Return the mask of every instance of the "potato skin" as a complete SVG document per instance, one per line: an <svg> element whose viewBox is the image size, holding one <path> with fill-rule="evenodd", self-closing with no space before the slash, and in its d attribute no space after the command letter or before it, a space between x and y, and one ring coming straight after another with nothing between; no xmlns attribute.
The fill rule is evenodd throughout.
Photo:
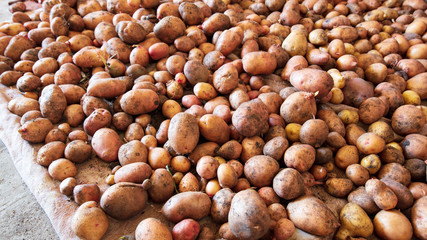
<svg viewBox="0 0 427 240"><path fill-rule="evenodd" d="M169 44L172 43L177 38L184 35L185 33L185 25L183 21L179 18L174 16L167 16L163 18L155 25L153 31L157 38L158 38L164 42Z"/></svg>
<svg viewBox="0 0 427 240"><path fill-rule="evenodd" d="M199 127L196 119L193 115L186 113L181 112L172 117L168 130L168 138L171 145L177 154L187 154L193 151L197 144L199 139Z"/></svg>
<svg viewBox="0 0 427 240"><path fill-rule="evenodd" d="M175 195L170 198L162 207L162 211L165 217L170 221L176 223L186 218L191 218L197 220L199 220L209 214L211 206L211 200L207 194L200 192L183 192Z"/></svg>
<svg viewBox="0 0 427 240"><path fill-rule="evenodd" d="M139 223L135 231L135 239L138 240L158 239L159 240L173 240L172 235L172 234L167 226L159 220L154 218L146 218Z"/></svg>
<svg viewBox="0 0 427 240"><path fill-rule="evenodd" d="M10 112L17 115L22 117L25 113L34 110L40 110L40 106L38 101L30 98L24 97L18 97L16 98L15 98L10 101L9 102L7 107Z"/></svg>
<svg viewBox="0 0 427 240"><path fill-rule="evenodd" d="M396 208L404 210L412 206L414 201L413 195L411 193L407 187L400 183L391 179L387 178L384 178L380 180L383 182L394 192L398 199L398 204L397 202Z"/></svg>
<svg viewBox="0 0 427 240"><path fill-rule="evenodd" d="M226 122L221 118L218 116L211 114L206 114L199 119L198 124L200 132L203 137L209 141L211 141L215 142L219 144L223 144L229 140L229 135L230 129Z"/></svg>
<svg viewBox="0 0 427 240"><path fill-rule="evenodd" d="M92 141L92 147L96 154L103 160L107 162L117 161L118 157L118 153L119 149L122 144L122 142L120 138L117 133L113 130L108 128L102 128L95 132L93 136Z"/></svg>
<svg viewBox="0 0 427 240"><path fill-rule="evenodd" d="M41 95L39 99L40 106L40 110L43 116L51 121L52 123L56 123L60 121L65 110L67 106L67 102L64 94L59 86L52 84L43 88Z"/></svg>
<svg viewBox="0 0 427 240"><path fill-rule="evenodd" d="M326 204L317 198L312 196L303 196L289 203L286 208L288 212L289 218L295 225L298 228L308 233L313 234L319 236L328 236L333 233L340 225L338 220L332 212L326 205Z"/></svg>
<svg viewBox="0 0 427 240"><path fill-rule="evenodd" d="M257 239L265 235L269 229L271 219L267 207L262 199L256 191L252 189L249 189L238 192L233 198L231 204L230 210L228 216L228 221L231 232L240 239Z"/></svg>
<svg viewBox="0 0 427 240"><path fill-rule="evenodd" d="M174 182L172 176L167 170L163 168L159 168L154 171L150 178L150 179L152 186L148 189L148 193L150 197L151 200L155 202L160 203L167 201L174 193L175 188L174 187Z"/></svg>
<svg viewBox="0 0 427 240"><path fill-rule="evenodd" d="M295 92L288 96L282 104L280 108L280 114L284 119L286 123L295 123L302 124L306 121L312 118L316 115L317 109L316 103L314 97L313 93L303 92Z"/></svg>
<svg viewBox="0 0 427 240"><path fill-rule="evenodd" d="M153 90L145 89L135 89L127 92L121 97L120 101L120 105L123 110L127 113L133 115L138 115L146 113L153 111L158 108L160 102L159 97Z"/></svg>
<svg viewBox="0 0 427 240"><path fill-rule="evenodd" d="M100 205L103 210L110 216L117 219L121 220L128 219L140 213L144 208L148 198L147 192L139 185L131 183L124 182L118 183L110 187L105 191L101 197L100 201Z"/></svg>
<svg viewBox="0 0 427 240"><path fill-rule="evenodd" d="M108 231L109 221L107 216L95 201L88 201L80 206L76 211L73 216L71 222L71 228L76 235L80 238L85 239L101 239L103 235Z"/></svg>
<svg viewBox="0 0 427 240"><path fill-rule="evenodd" d="M126 82L118 78L107 78L105 79L98 79L90 83L87 89L87 95L97 97L109 99L116 97L125 93L126 91Z"/></svg>
<svg viewBox="0 0 427 240"><path fill-rule="evenodd" d="M367 212L369 214L374 214L381 210L380 209L368 194L365 189L365 187L361 186L349 194L347 198L349 202L355 203L356 204L363 208L363 210Z"/></svg>
<svg viewBox="0 0 427 240"><path fill-rule="evenodd" d="M384 183L377 179L371 179L366 182L365 186L366 188L366 192L371 196L378 207L384 210L386 210L393 209L396 205L398 201L397 197L391 189Z"/></svg>
<svg viewBox="0 0 427 240"><path fill-rule="evenodd" d="M246 177L252 185L258 187L262 187L267 186L271 184L276 174L279 170L279 165L277 161L271 157L262 155L257 155L252 157L245 163L244 168L244 173Z"/></svg>

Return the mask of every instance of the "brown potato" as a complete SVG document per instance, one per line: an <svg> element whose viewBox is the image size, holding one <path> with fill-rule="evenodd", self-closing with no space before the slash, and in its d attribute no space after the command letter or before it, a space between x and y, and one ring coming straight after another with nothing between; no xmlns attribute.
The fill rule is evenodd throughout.
<svg viewBox="0 0 427 240"><path fill-rule="evenodd" d="M206 140L218 143L218 144L222 144L228 141L229 139L229 135L230 129L226 123L223 119L215 115L211 114L206 114L200 118L198 122L200 133Z"/></svg>
<svg viewBox="0 0 427 240"><path fill-rule="evenodd" d="M258 155L252 157L245 163L244 168L244 173L246 177L253 186L260 187L269 186L272 182L276 174L279 170L279 165L277 161L269 156Z"/></svg>
<svg viewBox="0 0 427 240"><path fill-rule="evenodd" d="M275 193L280 197L284 199L289 200L294 199L304 194L304 181L302 176L297 170L290 168L286 168L277 173L273 180L273 188Z"/></svg>
<svg viewBox="0 0 427 240"><path fill-rule="evenodd" d="M28 121L18 129L18 131L23 139L29 142L34 143L40 143L44 141L46 136L49 132L49 131L53 129L53 125L49 119L45 118L36 118L36 119L29 121Z"/></svg>
<svg viewBox="0 0 427 240"><path fill-rule="evenodd" d="M351 180L346 178L329 178L326 182L325 184L326 192L335 197L342 197L340 198L347 196L351 191L353 187L353 184Z"/></svg>
<svg viewBox="0 0 427 240"><path fill-rule="evenodd" d="M315 149L311 145L305 144L296 144L298 145L293 145L289 147L286 151L284 155L284 160L287 167L295 168L296 169L300 172L304 172L309 170L313 164L315 160Z"/></svg>
<svg viewBox="0 0 427 240"><path fill-rule="evenodd" d="M376 214L373 221L375 233L380 237L383 238L411 239L413 234L413 230L410 222L403 213L397 210L382 210Z"/></svg>
<svg viewBox="0 0 427 240"><path fill-rule="evenodd" d="M268 126L268 113L267 108L264 103L260 100L255 99L245 103L241 104L238 108L234 113L232 117L232 122L235 127L240 134L247 137L251 137L256 135L264 131L264 128Z"/></svg>
<svg viewBox="0 0 427 240"><path fill-rule="evenodd" d="M135 89L125 93L121 98L120 103L121 108L127 113L133 115L138 115L150 112L156 109L159 105L159 98L157 94L153 91L148 89Z"/></svg>
<svg viewBox="0 0 427 240"><path fill-rule="evenodd" d="M151 183L151 187L148 189L148 193L150 197L150 199L154 201L155 202L161 203L167 201L174 193L175 188L174 187L174 183L171 174L165 169L159 168L154 171L150 178Z"/></svg>
<svg viewBox="0 0 427 240"><path fill-rule="evenodd" d="M285 152L289 145L289 143L287 139L281 136L277 136L268 141L264 146L263 150L263 154L267 156L271 157L278 161L282 158Z"/></svg>
<svg viewBox="0 0 427 240"><path fill-rule="evenodd" d="M122 144L122 142L118 135L114 130L107 128L102 128L95 132L95 133L92 139L92 147L97 155L98 157L107 162L117 161L118 157L118 153L119 149Z"/></svg>
<svg viewBox="0 0 427 240"><path fill-rule="evenodd" d="M64 154L65 158L75 163L82 163L86 161L87 160L89 160L92 154L92 148L89 144L82 140L73 140L65 146Z"/></svg>
<svg viewBox="0 0 427 240"><path fill-rule="evenodd" d="M280 110L280 114L284 119L286 123L294 123L303 124L307 120L311 118L316 115L317 109L315 102L314 96L312 93L302 92L296 92L288 96L281 106Z"/></svg>
<svg viewBox="0 0 427 240"><path fill-rule="evenodd" d="M403 105L396 109L393 114L392 119L392 124L393 130L397 133L401 135L405 135L413 133L418 133L424 125L426 121L426 117L425 116L420 108L412 105Z"/></svg>
<svg viewBox="0 0 427 240"><path fill-rule="evenodd" d="M124 182L141 183L145 180L151 177L152 171L151 167L146 163L142 162L133 162L135 163L130 163L123 166L117 170L114 174L114 179L115 183Z"/></svg>
<svg viewBox="0 0 427 240"><path fill-rule="evenodd" d="M162 211L165 217L170 221L175 223L180 221L186 218L190 218L198 220L208 215L210 211L212 202L207 194L199 192L182 192L184 193L179 193L171 197L162 207Z"/></svg>
<svg viewBox="0 0 427 240"><path fill-rule="evenodd" d="M179 154L190 153L196 146L198 142L199 138L199 129L196 118L190 114L186 113L177 113L171 120L168 131L168 138L170 142L173 149Z"/></svg>

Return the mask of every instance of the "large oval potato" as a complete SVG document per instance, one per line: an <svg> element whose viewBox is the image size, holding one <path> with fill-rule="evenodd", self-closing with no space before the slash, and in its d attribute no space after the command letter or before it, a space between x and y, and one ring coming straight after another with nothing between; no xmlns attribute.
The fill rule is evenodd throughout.
<svg viewBox="0 0 427 240"><path fill-rule="evenodd" d="M292 168L286 168L277 173L273 180L273 189L276 194L280 197L284 199L289 200L294 199L304 194L304 180L301 174L296 170Z"/></svg>
<svg viewBox="0 0 427 240"><path fill-rule="evenodd" d="M152 186L148 189L148 193L152 201L160 203L167 201L174 193L175 188L174 187L174 182L172 176L167 170L163 168L159 168L154 171L150 178L151 184Z"/></svg>
<svg viewBox="0 0 427 240"><path fill-rule="evenodd" d="M181 112L172 117L168 130L168 138L172 148L174 149L177 154L187 154L193 151L197 144L199 140L199 127L196 119L193 115L186 113Z"/></svg>
<svg viewBox="0 0 427 240"><path fill-rule="evenodd" d="M214 222L222 223L227 222L232 200L235 195L235 194L231 189L227 188L224 188L215 193L214 197L213 195L212 202L210 213Z"/></svg>
<svg viewBox="0 0 427 240"><path fill-rule="evenodd" d="M259 187L270 186L276 174L279 170L279 164L276 160L271 157L262 155L257 155L252 157L245 163L244 168L244 173L249 182L254 186Z"/></svg>
<svg viewBox="0 0 427 240"><path fill-rule="evenodd" d="M268 52L260 51L254 51L256 52L252 52L245 54L242 60L243 65L243 69L248 73L252 75L256 75L269 74L273 73L276 68L277 64L276 57L275 59L274 55Z"/></svg>
<svg viewBox="0 0 427 240"><path fill-rule="evenodd" d="M170 221L176 223L186 218L191 218L197 220L199 220L209 214L211 207L211 200L207 194L200 192L193 192L185 192L179 193L171 197L162 207L162 211L166 218Z"/></svg>
<svg viewBox="0 0 427 240"><path fill-rule="evenodd" d="M248 102L243 103L237 108L232 117L232 122L235 127L240 134L246 137L251 137L259 134L264 131L265 127L267 127L268 123L268 111L266 105L259 99L255 99Z"/></svg>
<svg viewBox="0 0 427 240"><path fill-rule="evenodd" d="M100 201L100 205L103 210L110 216L117 219L121 220L128 219L140 213L144 208L148 198L147 192L143 188L141 185L125 182L121 182L123 183L118 183L108 188L102 195Z"/></svg>
<svg viewBox="0 0 427 240"><path fill-rule="evenodd" d="M269 229L270 225L271 218L266 205L260 196L255 190L251 189L247 189L239 192L233 197L231 204L230 210L228 216L228 221L230 229L234 235L240 239L256 239L260 238L266 234Z"/></svg>
<svg viewBox="0 0 427 240"><path fill-rule="evenodd" d="M335 232L335 231L340 225L338 219L326 205L326 204L319 199L315 197L311 196L303 196L289 203L286 208L288 212L290 220L294 223L296 227L308 233L313 234L319 236L327 236Z"/></svg>
<svg viewBox="0 0 427 240"><path fill-rule="evenodd" d="M427 239L427 227L426 223L427 215L427 196L418 199L412 207L411 212L412 220L412 224L414 232L414 235L420 239Z"/></svg>
<svg viewBox="0 0 427 240"><path fill-rule="evenodd" d="M114 175L114 179L115 183L123 182L142 183L146 179L150 178L152 171L151 167L146 163L142 162L134 162L136 163L131 163L124 166L120 168L116 171Z"/></svg>
<svg viewBox="0 0 427 240"><path fill-rule="evenodd" d="M60 121L65 110L67 106L66 98L59 86L52 84L45 87L42 91L41 95L39 99L40 106L40 110L43 116L48 119L53 123L56 123Z"/></svg>
<svg viewBox="0 0 427 240"><path fill-rule="evenodd" d="M40 143L44 142L45 138L49 132L49 131L53 129L53 125L49 119L43 118L36 118L36 119L25 122L18 130L21 136L21 138L29 142L34 143Z"/></svg>
<svg viewBox="0 0 427 240"><path fill-rule="evenodd" d="M117 132L111 129L107 128L102 128L94 133L91 143L92 143L92 147L95 152L99 158L107 162L112 162L118 160L118 153L121 146L122 142Z"/></svg>
<svg viewBox="0 0 427 240"><path fill-rule="evenodd" d="M334 82L331 76L326 72L322 70L307 68L295 71L290 75L290 81L293 86L302 91L314 93L316 94L316 98L322 98L328 95L328 94L334 85Z"/></svg>

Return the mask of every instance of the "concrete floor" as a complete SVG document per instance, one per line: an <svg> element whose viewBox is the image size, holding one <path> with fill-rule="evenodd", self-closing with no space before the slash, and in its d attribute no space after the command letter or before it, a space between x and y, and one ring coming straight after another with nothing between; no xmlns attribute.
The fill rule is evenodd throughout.
<svg viewBox="0 0 427 240"><path fill-rule="evenodd" d="M17 240L54 240L59 239L52 226L48 218L41 207L20 177L16 169L4 144L0 140L0 228L0 239ZM11 15L8 11L8 0L0 0L0 21L11 20Z"/></svg>

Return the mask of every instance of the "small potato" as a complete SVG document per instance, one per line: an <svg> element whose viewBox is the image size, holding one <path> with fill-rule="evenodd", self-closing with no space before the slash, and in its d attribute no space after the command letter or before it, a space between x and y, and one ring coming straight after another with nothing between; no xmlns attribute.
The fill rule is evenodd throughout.
<svg viewBox="0 0 427 240"><path fill-rule="evenodd" d="M384 150L385 146L385 140L374 133L372 133L368 132L363 134L358 138L357 142L357 146L358 150L365 154L375 154L379 153Z"/></svg>
<svg viewBox="0 0 427 240"><path fill-rule="evenodd" d="M349 165L355 164L359 162L359 156L357 147L352 145L347 145L342 147L337 151L337 152L334 159L334 164L335 162L336 166L342 169L346 169Z"/></svg>
<svg viewBox="0 0 427 240"><path fill-rule="evenodd" d="M67 136L62 130L58 129L53 129L46 135L45 139L45 143L51 142L54 141L58 141L65 142L67 138Z"/></svg>
<svg viewBox="0 0 427 240"><path fill-rule="evenodd" d="M84 110L80 104L72 104L68 106L67 106L63 114L64 121L70 125L70 126L75 127L84 122L85 116Z"/></svg>
<svg viewBox="0 0 427 240"><path fill-rule="evenodd" d="M427 153L423 150L426 148L427 144L427 137L420 134L410 134L405 137L401 143L402 149L403 147L403 152L406 158L410 158L427 159Z"/></svg>
<svg viewBox="0 0 427 240"><path fill-rule="evenodd" d="M121 165L124 166L131 163L140 162L147 162L148 155L148 151L146 146L140 141L137 140L133 140L120 146L118 153L118 159Z"/></svg>
<svg viewBox="0 0 427 240"><path fill-rule="evenodd" d="M0 83L6 86L10 86L16 84L18 80L23 74L22 72L14 71L4 71L0 76Z"/></svg>
<svg viewBox="0 0 427 240"><path fill-rule="evenodd" d="M411 179L413 180L416 180L425 179L426 175L425 167L425 163L422 160L418 159L409 159L405 161L404 166L404 167L408 169L411 175Z"/></svg>
<svg viewBox="0 0 427 240"><path fill-rule="evenodd" d="M284 118L286 123L294 123L303 124L307 120L311 118L316 115L317 109L314 98L314 96L312 93L302 92L296 92L287 97L281 106L280 111L280 115Z"/></svg>
<svg viewBox="0 0 427 240"><path fill-rule="evenodd" d="M385 183L396 195L398 199L398 204L397 202L396 208L403 210L408 208L412 206L414 201L413 196L408 188L400 183L397 182L393 180L385 178L384 178L380 180Z"/></svg>
<svg viewBox="0 0 427 240"><path fill-rule="evenodd" d="M72 177L68 177L61 182L60 187L60 192L63 194L68 196L69 195L73 194L73 190L77 183L76 179Z"/></svg>
<svg viewBox="0 0 427 240"><path fill-rule="evenodd" d="M95 109L85 120L83 123L83 127L85 132L90 135L93 136L96 131L100 129L105 127L109 127L111 122L112 117L110 112L108 110L104 109Z"/></svg>
<svg viewBox="0 0 427 240"><path fill-rule="evenodd" d="M283 157L285 150L289 147L289 143L287 139L281 136L277 136L270 140L264 145L263 152L264 155L271 157L278 161Z"/></svg>
<svg viewBox="0 0 427 240"><path fill-rule="evenodd" d="M230 93L237 87L238 83L238 72L236 67L231 64L224 64L226 65L222 65L219 69L214 72L213 77L213 85L217 91L223 94L227 94Z"/></svg>
<svg viewBox="0 0 427 240"><path fill-rule="evenodd" d="M209 141L211 141L215 142L219 144L223 144L229 140L229 133L230 129L226 123L223 119L215 115L211 114L206 114L199 119L198 123L200 132L203 137Z"/></svg>
<svg viewBox="0 0 427 240"><path fill-rule="evenodd" d="M223 188L231 188L235 187L238 181L238 177L236 172L232 166L228 164L223 163L218 167L217 174L219 185Z"/></svg>
<svg viewBox="0 0 427 240"><path fill-rule="evenodd" d="M99 202L101 195L99 187L95 184L81 184L76 186L75 186L73 190L73 197L75 202L79 205L81 205L86 202L92 201Z"/></svg>
<svg viewBox="0 0 427 240"><path fill-rule="evenodd" d="M154 91L146 89L136 89L127 92L123 95L120 101L121 108L126 112L132 115L138 115L150 112L154 110L158 107L159 103L159 97Z"/></svg>
<svg viewBox="0 0 427 240"><path fill-rule="evenodd" d="M353 184L351 180L346 178L331 178L326 181L325 185L326 189L326 192L335 197L344 197L348 195L352 189L353 188Z"/></svg>
<svg viewBox="0 0 427 240"><path fill-rule="evenodd" d="M40 111L36 110L33 110L26 112L21 118L20 124L23 125L25 122L36 119L37 118L41 118L42 116Z"/></svg>
<svg viewBox="0 0 427 240"><path fill-rule="evenodd" d="M144 135L144 130L140 124L136 123L131 123L127 128L125 134L125 140L128 141L137 140L141 140Z"/></svg>
<svg viewBox="0 0 427 240"><path fill-rule="evenodd" d="M60 159L55 160L50 164L48 168L48 172L51 177L56 180L61 181L69 177L73 177L77 174L77 170L76 167L73 162L64 158L60 158Z"/></svg>
<svg viewBox="0 0 427 240"><path fill-rule="evenodd" d="M174 16L167 16L163 18L155 25L155 26L153 30L157 38L168 44L171 43L177 38L184 35L185 33L185 25L183 21L179 18Z"/></svg>
<svg viewBox="0 0 427 240"><path fill-rule="evenodd" d="M209 156L205 156L201 158L200 158L196 166L196 170L199 176L201 176L201 177L209 180L215 178L217 175L217 170L219 166L219 164L217 160L213 157Z"/></svg>
<svg viewBox="0 0 427 240"><path fill-rule="evenodd" d="M178 154L182 154L189 153L195 148L198 142L199 138L199 129L196 118L190 114L186 113L179 113L172 117L169 127L168 132L168 138L170 141L172 147Z"/></svg>
<svg viewBox="0 0 427 240"><path fill-rule="evenodd" d="M243 69L248 73L252 75L269 74L273 73L277 65L276 59L270 52L254 51L256 52L252 52L245 54L242 60L243 62Z"/></svg>
<svg viewBox="0 0 427 240"><path fill-rule="evenodd" d="M357 186L363 186L369 178L370 177L369 172L368 170L359 164L350 164L346 169L346 176Z"/></svg>
<svg viewBox="0 0 427 240"><path fill-rule="evenodd" d="M176 224L173 228L172 231L172 235L174 240L189 240L187 239L195 240L199 234L200 230L200 226L198 222L192 219L184 219Z"/></svg>
<svg viewBox="0 0 427 240"><path fill-rule="evenodd" d="M74 140L67 144L67 145L64 151L64 156L69 160L75 163L81 163L87 160L91 157L92 149L92 147L84 141L82 140Z"/></svg>
<svg viewBox="0 0 427 240"><path fill-rule="evenodd" d="M172 234L167 226L159 220L155 218L146 218L139 223L135 231L135 236L136 240L154 239L165 240L171 240L173 239Z"/></svg>
<svg viewBox="0 0 427 240"><path fill-rule="evenodd" d="M122 142L118 135L114 130L107 128L102 128L95 132L93 136L92 141L92 147L97 155L98 157L107 162L117 161L118 157L118 153L119 149L122 144Z"/></svg>
<svg viewBox="0 0 427 240"><path fill-rule="evenodd" d="M200 190L200 184L196 177L190 172L189 172L185 174L179 182L178 188L179 192L183 193L184 192L196 192Z"/></svg>
<svg viewBox="0 0 427 240"><path fill-rule="evenodd" d="M193 91L196 96L198 99L208 101L216 97L217 96L217 92L214 87L210 84L209 83L199 82L194 86Z"/></svg>
<svg viewBox="0 0 427 240"><path fill-rule="evenodd" d="M151 149L148 152L148 162L149 164L153 169L164 168L168 165L170 164L171 157L169 153L166 149L158 147Z"/></svg>
<svg viewBox="0 0 427 240"><path fill-rule="evenodd" d="M98 205L95 201L90 201L81 205L77 210L72 218L71 223L71 228L76 235L80 238L84 238L89 239L91 238L96 239L101 239L107 231L109 225L109 221L107 216Z"/></svg>
<svg viewBox="0 0 427 240"><path fill-rule="evenodd" d="M309 144L315 147L319 147L326 141L329 131L327 124L322 120L318 119L310 119L305 122L301 127L299 137L301 142L305 144Z"/></svg>
<svg viewBox="0 0 427 240"><path fill-rule="evenodd" d="M58 141L54 141L46 144L42 147L39 150L37 156L37 163L43 166L48 167L53 161L64 157L64 151L66 147L66 145L62 142Z"/></svg>

